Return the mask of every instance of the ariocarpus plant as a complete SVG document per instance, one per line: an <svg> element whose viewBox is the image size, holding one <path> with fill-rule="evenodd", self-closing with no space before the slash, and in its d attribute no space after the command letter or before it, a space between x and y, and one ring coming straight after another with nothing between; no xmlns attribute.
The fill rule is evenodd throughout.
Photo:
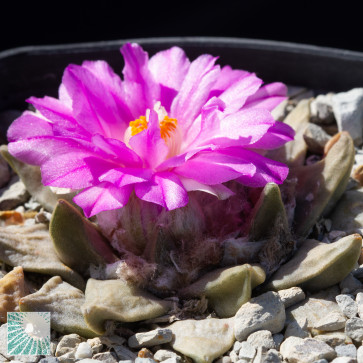
<svg viewBox="0 0 363 363"><path fill-rule="evenodd" d="M205 54L191 62L182 49L175 46L150 57L138 44L125 44L121 50L125 62L122 80L105 61L87 61L80 65L70 65L66 68L59 90L59 97L30 98L28 101L36 111L25 111L11 126L8 132L10 154L23 162L40 166L43 185L70 189L78 192L72 201L83 210L85 217L96 217L103 234L108 238L120 260L117 264L119 273L126 265L141 268L149 276L151 271L169 286L177 286L172 281L176 275L188 281L196 277L201 268L221 262L220 243L230 237L240 237L253 207L253 196L250 187L263 187L268 183L282 184L290 171L284 163L264 157L266 150L278 148L294 138L294 130L285 123L275 121L270 112L286 97L286 87L281 83L262 84L262 80L252 73L216 65L216 57Z"/></svg>

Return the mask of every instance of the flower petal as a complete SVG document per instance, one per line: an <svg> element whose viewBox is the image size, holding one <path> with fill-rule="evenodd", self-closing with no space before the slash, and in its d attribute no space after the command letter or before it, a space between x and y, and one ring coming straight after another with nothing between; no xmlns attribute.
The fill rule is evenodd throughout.
<svg viewBox="0 0 363 363"><path fill-rule="evenodd" d="M150 169L134 168L118 168L109 170L99 177L99 181L106 181L111 183L118 187L121 187L126 185L144 182L149 180L152 176L152 172Z"/></svg>
<svg viewBox="0 0 363 363"><path fill-rule="evenodd" d="M252 162L250 161L244 156L245 150L241 148L233 148L230 150L208 152L204 151L186 161L183 165L176 167L173 171L177 174L187 178L193 179L203 184L211 185L220 184L237 178L241 175L253 176L256 169Z"/></svg>
<svg viewBox="0 0 363 363"><path fill-rule="evenodd" d="M22 115L13 122L9 128L7 133L7 137L10 142L44 135L49 136L53 136L53 125L42 118L37 116L35 113L29 111L25 111Z"/></svg>
<svg viewBox="0 0 363 363"><path fill-rule="evenodd" d="M150 59L148 66L155 81L161 85L160 92L160 102L167 111L170 111L170 107L173 99L179 90L184 80L190 66L190 62L181 48L177 47L173 47L167 50L159 52Z"/></svg>
<svg viewBox="0 0 363 363"><path fill-rule="evenodd" d="M252 187L261 187L266 185L267 183L272 182L280 184L285 180L289 172L288 167L284 164L267 158L254 152L245 149L245 156L247 159L252 161L256 168L256 172L252 177L247 175L242 175L237 179L241 184Z"/></svg>
<svg viewBox="0 0 363 363"><path fill-rule="evenodd" d="M220 72L220 67L214 65L216 58L209 55L202 55L192 62L187 73L177 96L175 97L171 106L171 117L176 117L184 132L187 133L190 127L197 116L208 99L212 87L216 81Z"/></svg>
<svg viewBox="0 0 363 363"><path fill-rule="evenodd" d="M86 217L88 218L97 214L103 211L116 209L124 207L127 203L131 194L133 187L129 185L121 188L115 187L112 183L103 182L103 183L85 189L74 197L73 201L82 208Z"/></svg>
<svg viewBox="0 0 363 363"><path fill-rule="evenodd" d="M134 85L133 93L129 93L129 96L137 100L143 107L143 112L145 112L147 108L152 108L154 103L160 98L160 90L159 85L155 81L148 67L149 58L147 52L144 51L141 46L135 43L127 43L121 48L121 52L124 58L125 64L123 71L124 79L124 83L126 86L130 83ZM136 83L139 87L135 86Z"/></svg>
<svg viewBox="0 0 363 363"><path fill-rule="evenodd" d="M212 185L208 185L200 183L195 180L186 178L180 178L181 181L184 187L187 191L200 191L208 193L213 195L217 197L218 199L223 200L227 199L236 193L233 192L228 188L222 184Z"/></svg>
<svg viewBox="0 0 363 363"><path fill-rule="evenodd" d="M276 121L260 139L254 143L246 146L247 148L262 149L268 150L277 148L282 146L288 142L294 140L295 131L288 125L282 122Z"/></svg>
<svg viewBox="0 0 363 363"><path fill-rule="evenodd" d="M154 173L154 175L151 181L144 183L135 184L135 192L138 197L143 200L161 205L168 210L172 210L177 208L184 207L188 202L188 195L179 178L175 174L168 172Z"/></svg>
<svg viewBox="0 0 363 363"><path fill-rule="evenodd" d="M268 109L270 112L284 100L286 99L287 92L287 88L285 84L278 82L265 85L259 89L256 93L250 96L247 100L245 104L245 108L263 108Z"/></svg>
<svg viewBox="0 0 363 363"><path fill-rule="evenodd" d="M125 130L128 126L130 120L129 115L118 101L119 101L113 94L108 86L102 83L102 79L98 78L95 74L86 67L75 65L71 65L66 68L63 77L63 82L69 94L73 101L72 107L74 116L79 124L92 134L98 133L108 137L118 138L122 138Z"/></svg>
<svg viewBox="0 0 363 363"><path fill-rule="evenodd" d="M240 110L245 103L247 99L257 91L262 84L262 80L258 78L253 74L248 75L250 76L242 76L240 80L239 80L233 84L222 93L219 97L227 106L225 112L228 113L232 113Z"/></svg>

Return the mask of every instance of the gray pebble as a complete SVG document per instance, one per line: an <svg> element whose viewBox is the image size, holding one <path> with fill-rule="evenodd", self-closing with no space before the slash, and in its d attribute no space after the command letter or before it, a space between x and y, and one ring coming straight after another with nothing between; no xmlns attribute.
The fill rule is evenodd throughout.
<svg viewBox="0 0 363 363"><path fill-rule="evenodd" d="M355 341L361 343L363 339L363 320L360 318L355 317L355 318L348 319L346 323L345 330L346 335L347 335Z"/></svg>
<svg viewBox="0 0 363 363"><path fill-rule="evenodd" d="M142 358L138 357L135 359L135 363L157 363L154 359L150 358Z"/></svg>
<svg viewBox="0 0 363 363"><path fill-rule="evenodd" d="M276 348L275 343L273 339L272 334L270 331L266 330L260 330L258 331L253 333L248 336L247 341L252 346L257 349L260 346L267 349L274 349Z"/></svg>
<svg viewBox="0 0 363 363"><path fill-rule="evenodd" d="M246 362L252 362L256 354L256 350L254 346L253 346L247 341L243 341L241 344L241 348L238 356L239 360L243 360Z"/></svg>
<svg viewBox="0 0 363 363"><path fill-rule="evenodd" d="M339 357L344 357L342 356L356 358L357 354L357 349L354 344L341 344L343 345L338 345L334 348L337 353L338 358Z"/></svg>
<svg viewBox="0 0 363 363"><path fill-rule="evenodd" d="M281 344L280 351L284 359L290 362L313 362L320 359L326 359L329 361L335 358L336 354L335 350L325 343L311 338L304 339L296 337L289 337Z"/></svg>
<svg viewBox="0 0 363 363"><path fill-rule="evenodd" d="M346 317L351 318L357 316L358 310L358 306L351 295L345 294L341 294L336 296L336 300L341 310Z"/></svg>
<svg viewBox="0 0 363 363"><path fill-rule="evenodd" d="M156 351L154 355L154 359L161 362L166 360L170 358L175 358L176 360L181 362L182 360L182 359L179 355L174 352L170 350L162 349L160 349Z"/></svg>
<svg viewBox="0 0 363 363"><path fill-rule="evenodd" d="M23 183L16 175L12 179L9 187L4 190L0 197L0 210L10 210L15 208L21 204L25 203L29 198L30 196Z"/></svg>
<svg viewBox="0 0 363 363"><path fill-rule="evenodd" d="M285 308L287 308L305 299L305 294L303 290L299 287L292 287L288 289L279 290L278 293L280 297L283 304L284 304Z"/></svg>
<svg viewBox="0 0 363 363"><path fill-rule="evenodd" d="M340 312L334 313L335 312L332 313L321 318L321 319L314 323L313 328L324 331L336 331L342 329L344 329L346 321L345 317L341 315L341 313Z"/></svg>
<svg viewBox="0 0 363 363"><path fill-rule="evenodd" d="M118 360L116 354L112 352L104 352L100 353L97 353L91 358L96 359L104 363L118 363ZM131 362L133 363L133 361L129 361Z"/></svg>
<svg viewBox="0 0 363 363"><path fill-rule="evenodd" d="M57 363L59 362L58 358L54 357L44 357L46 358L42 358L39 362L40 363Z"/></svg>
<svg viewBox="0 0 363 363"><path fill-rule="evenodd" d="M363 363L363 346L360 346L357 350L357 363Z"/></svg>
<svg viewBox="0 0 363 363"><path fill-rule="evenodd" d="M249 302L242 305L235 316L234 330L236 339L240 341L244 340L252 333L258 330L268 330L274 333L278 333L283 329L286 317L285 314L285 308L279 296L276 292L270 291L251 299Z"/></svg>
<svg viewBox="0 0 363 363"><path fill-rule="evenodd" d="M70 334L68 335L64 335L59 342L56 349L55 356L58 357L65 355L67 353L71 352L75 352L77 346L82 342L82 338L77 334Z"/></svg>
<svg viewBox="0 0 363 363"><path fill-rule="evenodd" d="M332 99L333 93L329 93L325 95L319 95L312 101L310 105L311 115L311 122L322 124L331 124L334 120L334 116L332 106Z"/></svg>
<svg viewBox="0 0 363 363"><path fill-rule="evenodd" d="M296 320L295 319L290 322L287 326L285 330L284 338L286 339L290 336L294 336L302 338L306 338L310 336L307 326L308 322L306 318L302 319L301 318Z"/></svg>
<svg viewBox="0 0 363 363"><path fill-rule="evenodd" d="M331 363L357 363L357 360L356 359L351 357L347 357L343 356L344 357L338 357L331 361Z"/></svg>
<svg viewBox="0 0 363 363"><path fill-rule="evenodd" d="M275 345L276 349L279 350L281 344L284 339L284 335L280 333L276 333L278 334L273 334L273 338Z"/></svg>
<svg viewBox="0 0 363 363"><path fill-rule="evenodd" d="M122 345L117 345L113 346L113 348L115 351L117 355L119 360L132 360L136 359L137 355L129 349L126 347Z"/></svg>
<svg viewBox="0 0 363 363"><path fill-rule="evenodd" d="M146 332L138 333L132 336L128 339L128 343L129 347L134 348L149 347L170 342L172 339L172 331L169 329L157 329L150 331Z"/></svg>

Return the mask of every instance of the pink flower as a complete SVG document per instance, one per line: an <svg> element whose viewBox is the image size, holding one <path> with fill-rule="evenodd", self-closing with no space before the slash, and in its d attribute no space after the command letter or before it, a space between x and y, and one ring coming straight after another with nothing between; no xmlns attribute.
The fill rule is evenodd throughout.
<svg viewBox="0 0 363 363"><path fill-rule="evenodd" d="M35 107L36 112L26 111L12 124L8 132L9 150L12 155L27 163L40 166L44 185L81 190L74 199L88 217L103 211L121 208L126 205L132 191L140 199L157 204L170 210L185 206L188 202L188 191L202 190L224 199L233 193L222 184L233 179L247 186L262 186L269 182L282 183L288 173L287 166L262 156L263 150L276 148L293 139L294 133L290 127L274 120L269 112L285 98L286 88L281 82L261 86L263 82L252 73L215 65L216 58L210 55L202 55L191 63L182 49L175 47L158 53L149 59L148 55L138 44L126 44L121 49L125 62L122 81L104 61L87 61L80 65L69 65L64 73L58 99L49 97L37 98L32 97L27 101Z"/></svg>

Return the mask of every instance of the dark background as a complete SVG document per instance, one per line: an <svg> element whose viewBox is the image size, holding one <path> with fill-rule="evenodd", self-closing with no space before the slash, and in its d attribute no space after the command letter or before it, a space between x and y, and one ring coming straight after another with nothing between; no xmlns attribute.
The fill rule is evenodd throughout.
<svg viewBox="0 0 363 363"><path fill-rule="evenodd" d="M89 1L57 1L20 3L14 0L10 3L3 2L0 17L0 51L20 46L74 43L107 40L176 36L211 36L268 39L317 45L359 51L363 51L363 18L360 9L346 1L331 2L321 5L317 2L297 1L284 2L278 1L229 1L222 0L218 2L202 1L187 2L171 0L167 2L146 1L123 1L99 0L93 3Z"/></svg>

